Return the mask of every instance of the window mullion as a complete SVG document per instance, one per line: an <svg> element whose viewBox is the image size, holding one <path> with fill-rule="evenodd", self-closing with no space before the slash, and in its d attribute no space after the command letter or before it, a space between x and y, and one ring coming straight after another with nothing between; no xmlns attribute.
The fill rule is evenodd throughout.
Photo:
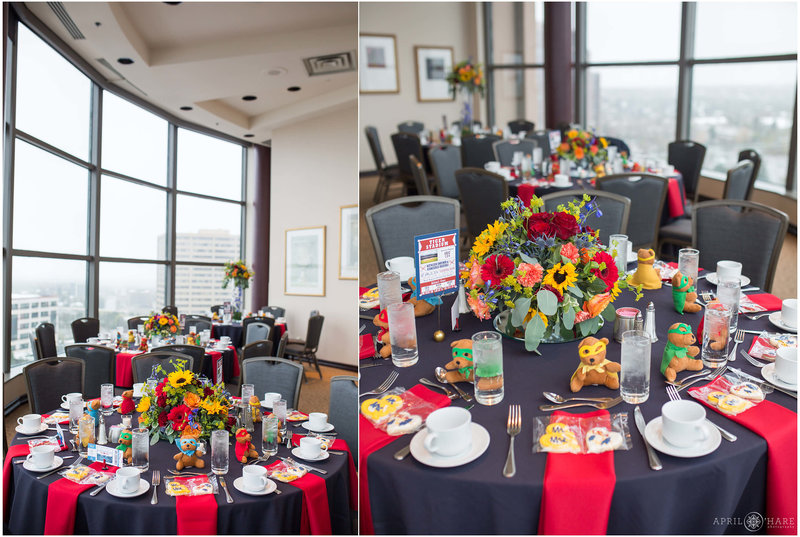
<svg viewBox="0 0 800 537"><path fill-rule="evenodd" d="M6 43L4 91L5 98L4 105L4 157L3 180L4 195L3 202L3 305L3 367L4 377L10 373L11 349L11 300L13 258L12 254L13 244L14 154L14 143L16 99L17 55L17 30L18 20L13 11L9 9L8 36L4 36Z"/></svg>
<svg viewBox="0 0 800 537"><path fill-rule="evenodd" d="M168 265L165 276L167 296L163 297L167 305L175 305L176 253L176 246L177 180L178 127L174 124L169 122L168 147L167 183L168 187L167 201L166 242Z"/></svg>
<svg viewBox="0 0 800 537"><path fill-rule="evenodd" d="M101 186L100 179L101 157L102 119L102 89L92 81L91 101L90 144L90 160L92 167L89 172L87 249L90 260L87 268L86 291L86 308L88 316L99 318L99 277L100 233L100 212Z"/></svg>
<svg viewBox="0 0 800 537"><path fill-rule="evenodd" d="M676 126L676 140L689 139L690 135L690 127L693 67L696 20L696 4L692 2L683 2L682 8L678 85L678 96Z"/></svg>

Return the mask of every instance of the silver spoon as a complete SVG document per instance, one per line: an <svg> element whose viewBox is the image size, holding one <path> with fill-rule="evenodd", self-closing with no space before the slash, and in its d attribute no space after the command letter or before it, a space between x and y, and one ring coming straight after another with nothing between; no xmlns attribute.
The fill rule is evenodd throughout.
<svg viewBox="0 0 800 537"><path fill-rule="evenodd" d="M438 382L445 384L449 384L456 390L459 395L464 401L471 402L474 400L474 397L468 394L458 387L457 383L449 383L446 379L447 370L441 367L436 367L435 372L436 377Z"/></svg>
<svg viewBox="0 0 800 537"><path fill-rule="evenodd" d="M569 398L565 398L555 393L551 392L543 392L544 397L550 401L556 403L563 403L571 401L582 401L605 402L613 398L587 398L579 397Z"/></svg>

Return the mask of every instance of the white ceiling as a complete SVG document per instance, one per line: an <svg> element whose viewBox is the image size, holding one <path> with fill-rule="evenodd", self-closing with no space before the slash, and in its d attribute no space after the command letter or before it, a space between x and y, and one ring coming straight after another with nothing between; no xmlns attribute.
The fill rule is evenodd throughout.
<svg viewBox="0 0 800 537"><path fill-rule="evenodd" d="M62 5L86 39L74 39L46 2L26 2L26 7L90 64L112 83L185 120L255 143L270 139L272 130L279 126L351 105L357 98L357 72L353 71L309 77L302 59L322 55L356 51L358 10L356 2L254 2L250 3L186 2L171 6L163 2L66 2ZM135 63L122 66L117 58L131 58ZM242 101L244 95L256 95L255 101ZM108 69L99 59L105 59L115 70ZM286 91L291 86L302 87L296 92ZM181 106L192 106L192 111L180 111Z"/></svg>

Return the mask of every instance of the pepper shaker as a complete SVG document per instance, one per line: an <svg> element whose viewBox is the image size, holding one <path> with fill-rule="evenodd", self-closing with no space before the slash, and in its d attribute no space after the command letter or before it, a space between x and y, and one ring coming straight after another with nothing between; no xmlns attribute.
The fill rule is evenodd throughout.
<svg viewBox="0 0 800 537"><path fill-rule="evenodd" d="M654 303L650 302L646 309L644 327L644 333L650 337L651 342L657 342L658 340L656 333L655 322L655 310Z"/></svg>
<svg viewBox="0 0 800 537"><path fill-rule="evenodd" d="M100 445L104 445L108 444L108 440L106 430L105 420L102 412L99 417L98 436L96 444Z"/></svg>

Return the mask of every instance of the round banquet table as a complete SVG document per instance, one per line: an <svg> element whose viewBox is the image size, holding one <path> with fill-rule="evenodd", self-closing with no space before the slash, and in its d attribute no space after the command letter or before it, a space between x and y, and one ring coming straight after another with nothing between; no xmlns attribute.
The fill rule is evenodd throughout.
<svg viewBox="0 0 800 537"><path fill-rule="evenodd" d="M234 363L236 358L236 351L232 345L225 349L207 349L202 374L211 379L216 383L222 379L216 379L216 365L217 355L222 361L222 365L224 381L228 382L236 376L234 372L236 368ZM132 358L143 353L140 351L118 351L116 355L115 364L115 386L120 387L131 388L133 385ZM211 352L217 353L213 356Z"/></svg>
<svg viewBox="0 0 800 537"><path fill-rule="evenodd" d="M176 498L165 493L164 477L169 475L168 469L175 469L175 461L171 458L178 452L175 446L163 440L150 447L150 469L141 475L150 483L153 468L161 471L163 484L158 487L158 505L151 505L152 487L140 497L122 499L112 496L105 490L93 497L83 492L78 499L75 521L75 534L177 534ZM282 493L257 496L241 493L233 485L233 481L242 475L242 464L234 461L233 445L231 443L229 472L225 477L234 503L228 504L221 486L217 498L217 534L300 534L303 497L302 490L291 484L274 480ZM12 464L13 472L6 508L7 531L14 534L42 534L44 530L48 485L61 478L57 473L41 480L36 479L37 474L25 470L22 465ZM333 534L352 534L350 518L349 495L348 456L330 455L328 459L312 464L329 472L325 475L312 472L325 480ZM260 453L261 425L257 424L253 441ZM107 418L108 426L121 422L118 413ZM291 456L289 449L281 445L277 456ZM17 435L11 445L25 443L26 436ZM206 472L210 467L210 453L203 457L206 463ZM77 459L66 459L64 466ZM279 460L273 457L266 464Z"/></svg>
<svg viewBox="0 0 800 537"><path fill-rule="evenodd" d="M227 336L231 338L231 344L238 349L242 348L244 340L243 333L243 328L241 323L212 323L211 336L214 339L218 339L223 336ZM270 330L270 339L273 343L273 349L277 350L281 338L288 328L285 323L279 324L275 323L275 330Z"/></svg>
<svg viewBox="0 0 800 537"><path fill-rule="evenodd" d="M577 341L539 346L542 356L524 351L524 343L503 338L505 394L502 403L492 406L474 405L471 411L473 421L488 429L491 441L487 451L474 461L456 468L433 468L416 461L411 454L403 461L394 460L393 454L412 439L407 435L372 453L366 458L371 509L376 534L537 534L547 453L533 453L532 417L550 415L537 407L547 402L541 392L552 391L569 397L569 379L578 364ZM632 449L613 452L616 477L607 530L608 534L695 534L750 533L742 523L749 512L765 513L767 442L760 436L707 408L707 418L739 437L734 443L723 440L716 451L700 458L680 458L658 453L664 468L660 471L650 471L643 441L634 424L633 406L624 402L608 410L613 414L627 411ZM434 367L445 365L451 358L449 343L492 328L490 321L479 321L470 313L460 315L461 332L450 331L449 312L455 296L445 297L441 317L446 342L434 343L432 335L437 326L436 313L417 319L420 362L409 368L395 368L388 360L383 366L363 368L361 384L366 391L380 384L393 369L401 374L393 386L411 388L422 377L434 379ZM673 310L670 286L644 293L644 298L636 303L631 292L624 291L613 305L638 307L643 311L651 300L655 305L658 342L652 344L650 393L648 401L641 405L646 423L660 415L660 407L669 400L659 368L670 324L687 321L696 335L700 314L679 315ZM522 432L515 438L516 476L505 478L502 473L510 441L506 431L508 408L510 403L522 404ZM607 322L595 336L609 338L608 358L619 363L621 346L613 340L613 322ZM797 400L775 390L766 399L797 412ZM756 322L740 316L739 328L777 331L764 317ZM579 392L583 397L605 397L616 393L603 387L589 386ZM759 379L759 370L740 357L731 365ZM739 348L748 350L755 335L748 333ZM565 411L577 414L592 412L595 408L577 407ZM700 291L711 287L704 278L700 280ZM462 382L459 386L471 393L473 387ZM467 404L458 398L451 404L463 407ZM575 506L577 516L581 516L580 506Z"/></svg>

